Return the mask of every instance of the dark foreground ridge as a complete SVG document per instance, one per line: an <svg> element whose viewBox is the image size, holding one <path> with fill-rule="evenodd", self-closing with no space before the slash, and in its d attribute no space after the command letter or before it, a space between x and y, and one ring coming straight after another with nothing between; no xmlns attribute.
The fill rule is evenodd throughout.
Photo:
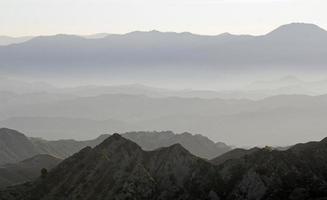
<svg viewBox="0 0 327 200"><path fill-rule="evenodd" d="M170 200L174 199L185 200L205 199L210 200L226 199L231 200L258 199L322 199L327 196L327 143L326 139L319 142L312 142L295 146L286 151L279 151L266 148L257 150L240 157L228 159L221 164L216 165L195 156L190 153L179 144L150 151L144 151L135 143L115 133L94 148L87 147L62 162L45 176L33 182L8 188L0 192L0 200L84 200L123 199L148 200Z"/></svg>

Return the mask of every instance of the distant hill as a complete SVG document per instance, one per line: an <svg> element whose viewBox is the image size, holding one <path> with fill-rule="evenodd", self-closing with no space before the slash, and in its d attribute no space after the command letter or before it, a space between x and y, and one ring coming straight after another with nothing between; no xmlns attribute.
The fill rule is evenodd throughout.
<svg viewBox="0 0 327 200"><path fill-rule="evenodd" d="M141 132L129 132L122 134L122 136L136 143L140 146L145 150L154 150L163 147L167 147L179 143L185 148L193 154L203 158L210 159L222 154L230 150L232 148L221 142L219 143L215 143L206 137L199 135L193 135L189 133L176 134L170 131L154 132ZM43 153L46 153L57 156L61 158L65 158L77 152L83 148L87 146L94 147L111 135L102 135L94 140L83 141L69 140L65 140L49 141L36 138L31 138L32 143Z"/></svg>
<svg viewBox="0 0 327 200"><path fill-rule="evenodd" d="M22 43L27 41L33 38L32 36L15 37L4 36L0 36L0 46L4 46L14 44Z"/></svg>
<svg viewBox="0 0 327 200"><path fill-rule="evenodd" d="M180 144L191 153L199 157L207 159L211 159L226 152L231 150L231 147L226 145L225 143L220 142L216 143L204 136L198 134L194 135L186 132L181 134L176 134L170 131L164 131L160 132L130 132L122 134L122 136L138 144L144 150L154 150L162 147L166 147L170 146L174 144Z"/></svg>
<svg viewBox="0 0 327 200"><path fill-rule="evenodd" d="M45 176L33 182L4 189L0 191L0 199L13 200L23 199L28 200L37 199L42 200L69 199L74 200L99 199L172 200L170 199L189 200L203 199L214 200L224 199L229 200L259 200L282 199L299 200L304 199L321 200L327 198L327 178L326 174L327 166L327 139L317 142L312 142L297 145L285 151L279 151L268 148L259 149L247 155L226 161L217 166L207 161L194 156L179 144L158 149L154 151L144 151L135 143L115 133L94 148L87 147L62 162Z"/></svg>
<svg viewBox="0 0 327 200"><path fill-rule="evenodd" d="M17 131L9 129L4 128L0 128L0 165L7 163L15 163L31 157L38 154L38 150L30 141L25 135Z"/></svg>
<svg viewBox="0 0 327 200"><path fill-rule="evenodd" d="M0 166L0 188L8 186L26 182L35 180L37 178L41 175L41 169L44 168L48 170L50 170L58 164L62 160L52 156L43 154L44 155L37 155L17 163L11 164L7 164Z"/></svg>
<svg viewBox="0 0 327 200"><path fill-rule="evenodd" d="M28 104L34 101L39 102L51 102L61 100L65 100L81 97L99 96L105 94L117 94L140 95L144 95L150 97L158 97L156 98L169 97L198 98L211 99L215 98L228 99L245 99L260 100L267 97L279 95L285 95L302 94L315 96L327 93L327 79L321 79L313 81L303 80L295 76L289 75L274 79L264 77L252 77L254 81L249 84L248 81L242 80L237 81L233 80L229 81L227 85L212 89L170 89L139 84L104 85L83 85L59 88L47 83L41 82L30 82L8 77L0 76L0 97L1 106L13 106L23 104ZM235 83L240 86L234 86ZM192 85L184 87L192 87Z"/></svg>
<svg viewBox="0 0 327 200"><path fill-rule="evenodd" d="M269 97L258 101L241 99L237 100L216 98L212 99L169 97L159 98L142 95L108 94L92 97L84 97L47 103L40 103L2 108L0 114L0 125L23 131L34 137L42 137L54 139L69 138L83 139L89 138L88 129L95 136L107 131L118 132L124 132L134 130L158 131L169 130L179 133L186 132L199 133L215 141L223 141L227 143L242 146L268 145L273 146L288 146L296 143L313 140L319 140L325 136L327 127L325 120L327 116L327 95L316 96L298 95L282 95ZM79 120L84 130L77 129L74 124L79 124Z"/></svg>
<svg viewBox="0 0 327 200"><path fill-rule="evenodd" d="M109 34L105 37L97 39L87 39L80 36L59 34L61 35L36 37L26 42L13 45L0 47L1 68L12 73L26 73L33 74L38 73L56 75L65 75L68 71L75 74L100 73L123 74L127 71L135 77L143 77L155 75L158 71L162 74L177 74L187 76L191 73L204 74L213 73L215 69L219 71L238 70L245 72L252 69L265 71L268 67L275 71L282 70L314 69L324 70L323 66L327 64L327 58L323 55L327 54L327 32L314 24L293 23L284 25L265 35L259 36L251 36L224 34L213 36L206 36L187 33L161 32L156 31L144 32L137 31L122 35Z"/></svg>
<svg viewBox="0 0 327 200"><path fill-rule="evenodd" d="M29 138L23 134L17 131L10 129L4 128L0 128L0 166L4 164L13 163L17 163L26 159L30 158L39 154L46 154L51 155L55 157L61 158L65 158L77 152L83 148L87 146L94 146L102 142L106 138L100 137L94 140L84 141L67 140L51 141L46 141L41 139L33 138Z"/></svg>
<svg viewBox="0 0 327 200"><path fill-rule="evenodd" d="M40 153L52 155L61 158L66 158L70 156L84 148L88 146L93 147L99 144L105 139L109 136L107 136L103 135L93 140L81 141L77 141L72 139L62 140L49 141L38 138L29 138L32 144L37 148Z"/></svg>

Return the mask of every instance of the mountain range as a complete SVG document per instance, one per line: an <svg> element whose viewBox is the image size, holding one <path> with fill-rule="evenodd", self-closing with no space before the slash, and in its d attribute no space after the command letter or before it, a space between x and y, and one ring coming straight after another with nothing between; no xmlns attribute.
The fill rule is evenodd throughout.
<svg viewBox="0 0 327 200"><path fill-rule="evenodd" d="M279 151L266 147L241 156L228 159L218 165L206 160L194 156L179 144L161 148L151 151L145 151L135 143L117 134L113 134L94 148L86 147L79 152L61 162L58 166L35 181L0 190L0 199L11 200L21 199L28 200L37 199L41 200L64 199L76 200L93 199L136 199L163 200L167 199L192 200L201 199L216 200L220 199L235 200L251 200L286 199L298 200L305 199L321 200L326 198L327 178L326 174L327 166L327 139L316 142L312 142L296 145L285 151Z"/></svg>
<svg viewBox="0 0 327 200"><path fill-rule="evenodd" d="M233 145L244 146L268 145L286 146L301 142L322 139L325 135L326 125L325 120L327 116L326 108L326 95L317 96L297 95L279 95L255 101L242 99L238 100L167 97L159 98L142 95L108 94L92 97L79 97L71 99L40 103L32 103L27 105L5 106L0 113L0 126L20 130L32 137L43 137L47 139L68 139L73 138L81 140L91 139L101 134L117 132L122 133L134 130L158 131L169 130L180 133L184 132L197 133L206 136L215 141L223 141Z"/></svg>
<svg viewBox="0 0 327 200"><path fill-rule="evenodd" d="M0 131L0 165L11 163L16 163L40 154L46 154L63 159L68 157L88 146L94 147L111 135L102 135L93 140L81 141L71 140L63 140L49 141L39 138L29 138L17 131L9 129L3 128ZM202 135L193 135L189 133L178 134L168 131L164 132L131 132L122 134L123 136L132 140L139 144L144 150L153 150L162 147L166 147L174 144L179 143L195 155L199 156L206 159L210 159L216 156L224 153L230 150L232 148L221 142L215 143Z"/></svg>
<svg viewBox="0 0 327 200"><path fill-rule="evenodd" d="M188 33L160 32L156 31L144 32L137 31L122 35L112 34L102 38L92 39L74 35L39 36L22 43L5 46L0 46L1 71L13 74L51 74L52 76L70 74L96 74L100 72L104 74L126 75L126 71L131 76L151 77L159 73L164 74L171 74L188 76L194 72L198 75L211 73L236 70L246 72L253 70L260 71L273 70L323 70L327 62L327 58L323 55L327 54L327 31L313 24L294 23L281 26L265 35L259 36L223 34L215 36L207 36Z"/></svg>
<svg viewBox="0 0 327 200"><path fill-rule="evenodd" d="M17 37L4 36L0 36L0 46L4 46L13 44L17 44L25 42L33 38L33 36L29 36Z"/></svg>

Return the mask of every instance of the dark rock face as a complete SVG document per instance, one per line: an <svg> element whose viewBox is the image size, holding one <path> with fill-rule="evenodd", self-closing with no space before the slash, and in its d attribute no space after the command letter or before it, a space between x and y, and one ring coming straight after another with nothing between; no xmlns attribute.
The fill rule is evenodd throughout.
<svg viewBox="0 0 327 200"><path fill-rule="evenodd" d="M325 140L296 145L285 151L278 151L267 148L257 150L240 157L228 159L221 164L216 165L193 155L179 144L161 148L153 151L144 151L135 143L115 133L95 148L87 147L65 160L47 174L47 176L29 184L20 185L0 191L0 199L11 200L21 199L28 200L55 200L59 199L66 200L129 199L168 200L172 199L187 200L206 199L210 200L223 199L232 200L237 199L244 200L307 199L322 199L327 197L327 144Z"/></svg>

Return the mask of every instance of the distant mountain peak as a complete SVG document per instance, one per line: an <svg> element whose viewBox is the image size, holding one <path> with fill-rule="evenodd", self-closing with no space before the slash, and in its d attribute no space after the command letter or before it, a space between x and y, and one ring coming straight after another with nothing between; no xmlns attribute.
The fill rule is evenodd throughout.
<svg viewBox="0 0 327 200"><path fill-rule="evenodd" d="M225 32L220 34L217 36L227 38L236 36L228 32Z"/></svg>
<svg viewBox="0 0 327 200"><path fill-rule="evenodd" d="M3 135L14 135L25 136L23 134L15 130L7 128L0 128L0 136Z"/></svg>
<svg viewBox="0 0 327 200"><path fill-rule="evenodd" d="M291 36L300 35L309 36L314 35L327 34L327 31L318 26L314 24L306 23L289 23L291 24L286 24L281 26L267 34L269 36Z"/></svg>
<svg viewBox="0 0 327 200"><path fill-rule="evenodd" d="M126 139L119 134L117 133L115 133L113 134L109 137L103 141L103 144L108 145L106 144L110 144L116 142L124 142L128 140Z"/></svg>
<svg viewBox="0 0 327 200"><path fill-rule="evenodd" d="M102 143L95 147L95 150L99 150L101 151L105 150L107 152L113 153L122 149L124 149L128 152L130 153L132 152L136 152L141 150L141 147L140 147L135 143L125 138L119 134L118 133L114 133L114 134L110 136L102 142Z"/></svg>
<svg viewBox="0 0 327 200"><path fill-rule="evenodd" d="M73 41L77 41L84 40L86 39L80 36L68 34L55 34L57 35L43 36L38 36L33 38L26 42L27 43L31 43L38 42L40 43L45 42L49 42L66 41L70 42Z"/></svg>

